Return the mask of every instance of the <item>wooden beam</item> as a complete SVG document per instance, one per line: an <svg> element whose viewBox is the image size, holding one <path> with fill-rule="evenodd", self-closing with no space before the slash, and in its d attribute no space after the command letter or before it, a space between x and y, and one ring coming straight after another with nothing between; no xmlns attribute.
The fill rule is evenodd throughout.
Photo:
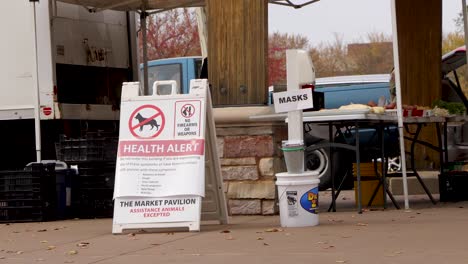
<svg viewBox="0 0 468 264"><path fill-rule="evenodd" d="M254 1L248 0L207 0L206 5L208 16L208 56L209 60L208 71L214 105L234 105L257 104L265 104L267 99L267 39L268 29L267 8L268 0L258 0Z"/></svg>
<svg viewBox="0 0 468 264"><path fill-rule="evenodd" d="M442 0L396 0L396 7L400 56L402 99L403 103L408 104L416 104L426 106L430 106L433 101L441 97L441 70L442 16Z"/></svg>

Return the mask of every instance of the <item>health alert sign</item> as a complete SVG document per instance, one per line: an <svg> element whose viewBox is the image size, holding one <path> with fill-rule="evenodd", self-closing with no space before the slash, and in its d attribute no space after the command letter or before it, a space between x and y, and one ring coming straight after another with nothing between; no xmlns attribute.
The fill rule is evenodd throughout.
<svg viewBox="0 0 468 264"><path fill-rule="evenodd" d="M186 99L182 96L160 96L155 100L145 100L123 101L121 109L121 121L117 162L116 167L116 180L114 198L131 197L160 197L184 195L193 195L204 196L205 141L204 136L206 115L205 110L205 97Z"/></svg>

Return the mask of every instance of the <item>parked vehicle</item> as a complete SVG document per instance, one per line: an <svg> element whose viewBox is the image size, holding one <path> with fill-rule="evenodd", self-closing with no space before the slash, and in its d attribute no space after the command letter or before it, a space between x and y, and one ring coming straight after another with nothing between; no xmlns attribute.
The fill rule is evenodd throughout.
<svg viewBox="0 0 468 264"><path fill-rule="evenodd" d="M362 104L366 104L371 101L377 103L382 96L385 102L390 99L389 84L390 78L390 74L378 74L376 75L365 75L343 76L320 78L316 78L316 84L315 91L324 93L325 108L331 109L352 103ZM354 152L344 149L337 148L333 150L333 169L330 165L330 153L329 149L325 148L311 151L306 150L305 157L305 162L308 169L315 169L321 166L321 161L326 162L319 174L320 180L319 189L324 190L332 187L332 172L336 188L343 181L343 188L348 189L353 187L353 179L349 176L352 172L352 164L354 161ZM304 138L306 146L322 143L328 143L329 138L328 133L328 127L316 125L305 125L305 131ZM360 145L362 149L376 144L377 137L374 129L360 129ZM353 130L349 136L340 135L334 138L335 142L354 144ZM397 134L386 134L386 140L392 142L397 140ZM362 160L367 159L363 155ZM333 134L335 135L336 129Z"/></svg>
<svg viewBox="0 0 468 264"><path fill-rule="evenodd" d="M452 102L458 102L463 103L466 109L468 109L468 102L467 95L463 93L461 86L460 79L457 72L462 66L466 65L466 47L462 46L443 55L442 60L442 100ZM462 124L453 124L449 125L447 138L448 144L448 155L449 161L464 161L468 160L468 123Z"/></svg>
<svg viewBox="0 0 468 264"><path fill-rule="evenodd" d="M361 75L343 76L320 78L316 78L316 84L315 91L322 92L324 93L325 103L325 108L328 109L339 108L340 106L352 103L359 104L366 104L370 101L378 102L380 97L384 96L386 100L390 99L389 85L390 75L388 74L377 74L373 75Z"/></svg>
<svg viewBox="0 0 468 264"><path fill-rule="evenodd" d="M344 76L325 78L317 78L316 83L316 90L324 93L326 108L337 108L342 105L353 103L367 104L370 100L377 103L382 95L386 101L390 99L389 86L390 75L385 74L381 75ZM468 110L468 99L462 90L457 71L462 66L466 64L466 49L464 46L442 55L442 100L454 102L462 102ZM449 161L467 160L468 156L468 124L448 126L448 153ZM334 160L333 177L337 185L346 177L345 186L351 187L353 178L349 177L351 165L354 161L353 153L342 149L335 149L334 154ZM319 161L323 160L327 163L321 173L320 189L323 190L331 187L332 177L330 173L329 160L330 155L327 149L321 149L312 151L306 151L306 166L311 169L320 167ZM398 170L400 165L398 159L399 154L398 143L398 134L396 127L388 130L385 136L387 155L391 157L389 170ZM328 129L316 126L305 133L306 144L310 145L327 142L328 138ZM375 129L360 129L360 145L362 149L375 145ZM353 144L354 136L344 137L336 137L335 141ZM360 152L365 154L365 150Z"/></svg>
<svg viewBox="0 0 468 264"><path fill-rule="evenodd" d="M185 94L189 92L189 88L190 80L198 78L200 74L202 66L202 57L196 56L194 57L184 57L172 58L149 61L148 66L149 83L151 87L155 80L159 81L168 80L175 80L177 83L178 91L176 92ZM164 87L166 86L161 85L157 91L161 94L169 94L170 90L170 86Z"/></svg>
<svg viewBox="0 0 468 264"><path fill-rule="evenodd" d="M2 135L0 144L5 151L0 154L1 162L0 169L22 168L27 163L35 160L35 140L34 109L38 107L41 126L42 144L42 158L56 160L56 143L60 141L60 134L70 138L82 138L89 132L99 133L103 131L116 134L118 130L119 108L122 82L136 80L137 76L136 35L134 14L130 12L110 11L90 12L82 6L48 0L35 2L35 8L30 1L5 0L0 11L0 31L4 37L0 45L1 65L0 78L2 82L0 89L0 127ZM36 88L40 96L37 100L34 95Z"/></svg>

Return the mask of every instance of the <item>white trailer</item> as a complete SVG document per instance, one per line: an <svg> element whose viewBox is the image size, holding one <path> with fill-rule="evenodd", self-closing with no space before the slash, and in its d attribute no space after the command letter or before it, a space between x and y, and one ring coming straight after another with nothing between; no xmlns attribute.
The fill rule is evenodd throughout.
<svg viewBox="0 0 468 264"><path fill-rule="evenodd" d="M47 152L52 153L54 147L49 145L57 140L58 134L64 132L74 122L102 121L103 126L106 121L118 120L119 116L120 91L123 81L134 81L138 78L135 16L133 12L105 10L97 12L82 6L54 0L42 0L31 3L27 0L3 0L0 12L0 33L3 37L0 43L0 121L0 134L3 134L0 143L3 147L16 146L13 142L19 140L18 145L28 158L35 145L25 144L35 139L29 139L34 131L33 119L36 119L36 136L42 131L42 141ZM0 158L8 160L10 154L4 153ZM39 139L35 150L40 151ZM37 130L40 119L42 128ZM50 154L45 158L55 158ZM31 161L30 157L23 162Z"/></svg>

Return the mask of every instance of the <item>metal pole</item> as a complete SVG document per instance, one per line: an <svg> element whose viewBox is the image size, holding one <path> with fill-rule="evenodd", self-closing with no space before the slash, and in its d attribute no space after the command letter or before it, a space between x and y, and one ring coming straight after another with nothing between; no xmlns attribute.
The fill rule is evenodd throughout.
<svg viewBox="0 0 468 264"><path fill-rule="evenodd" d="M148 77L148 68L147 47L147 15L148 15L146 11L143 6L143 8L140 15L140 20L142 35L142 46L143 54L143 89L144 95L148 95L150 94L148 82L149 82Z"/></svg>
<svg viewBox="0 0 468 264"><path fill-rule="evenodd" d="M36 158L37 162L41 162L41 136L40 113L40 95L39 91L38 68L38 57L37 38L36 15L36 2L31 2L31 7L33 27L33 35L34 39L33 44L33 61L34 59L32 76L33 76L34 102L35 103L34 108L35 130L35 140Z"/></svg>
<svg viewBox="0 0 468 264"><path fill-rule="evenodd" d="M467 45L468 41L468 22L467 13L466 0L462 0L462 9L463 19L464 23L463 24L465 39L465 46ZM465 72L465 77L468 77L468 67ZM468 53L466 53L467 60L468 62Z"/></svg>
<svg viewBox="0 0 468 264"><path fill-rule="evenodd" d="M402 172L403 182L403 191L404 195L405 209L409 209L407 178L405 150L404 140L403 125L403 116L401 96L401 89L399 57L398 38L396 10L396 0L391 0L392 21L393 37L393 46L394 68L396 91L397 114L398 120L398 126L400 143L400 147L401 159L400 158Z"/></svg>
<svg viewBox="0 0 468 264"><path fill-rule="evenodd" d="M207 46L208 40L208 30L206 27L206 19L207 21L206 14L206 10L204 7L203 7L196 8L197 23L200 42L202 55L204 58L208 56Z"/></svg>

